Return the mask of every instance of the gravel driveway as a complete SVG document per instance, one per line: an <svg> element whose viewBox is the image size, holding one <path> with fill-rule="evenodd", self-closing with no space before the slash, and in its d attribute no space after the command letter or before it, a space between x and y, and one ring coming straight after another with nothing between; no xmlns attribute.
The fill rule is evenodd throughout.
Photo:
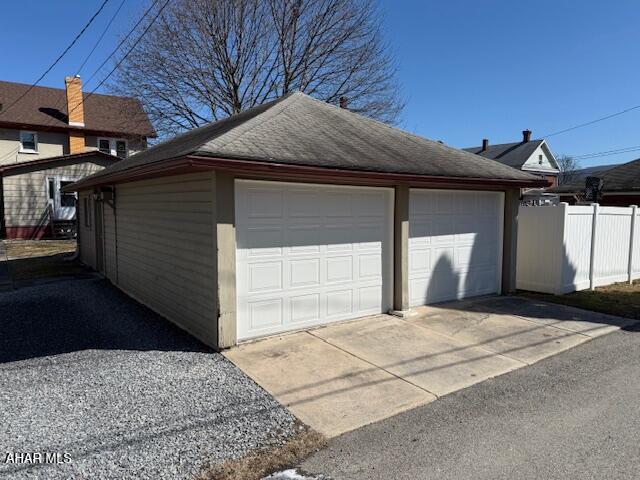
<svg viewBox="0 0 640 480"><path fill-rule="evenodd" d="M238 457L256 447L278 444L295 430L295 418L231 363L102 280L96 278L64 281L0 293L0 477L23 478L190 478L208 463ZM60 453L63 464L8 464L12 454L35 453Z"/></svg>

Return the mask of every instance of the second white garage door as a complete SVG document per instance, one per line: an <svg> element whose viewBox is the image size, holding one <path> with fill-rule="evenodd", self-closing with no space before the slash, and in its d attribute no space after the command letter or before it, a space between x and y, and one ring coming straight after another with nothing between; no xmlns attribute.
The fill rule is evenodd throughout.
<svg viewBox="0 0 640 480"><path fill-rule="evenodd" d="M409 297L411 306L415 306L500 292L501 277L503 208L503 194L499 192L482 192L412 189L410 195L409 282Z"/></svg>
<svg viewBox="0 0 640 480"><path fill-rule="evenodd" d="M236 181L236 211L238 340L245 339L388 311L391 305L392 272L391 255L392 232L391 227L392 191L388 189L248 181Z"/></svg>

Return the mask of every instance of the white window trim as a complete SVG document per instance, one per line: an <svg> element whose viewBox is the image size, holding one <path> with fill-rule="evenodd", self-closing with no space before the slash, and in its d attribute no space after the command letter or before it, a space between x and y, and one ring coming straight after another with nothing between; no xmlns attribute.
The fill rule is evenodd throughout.
<svg viewBox="0 0 640 480"><path fill-rule="evenodd" d="M123 138L118 138L98 137L96 141L96 146L99 151L100 149L100 141L103 140L109 142L109 146L110 154L117 157L117 152L116 145L119 140L125 143L125 158L127 158L129 154L128 141Z"/></svg>
<svg viewBox="0 0 640 480"><path fill-rule="evenodd" d="M38 136L37 132L33 131L21 130L19 133L19 140L20 146L19 153L37 154L38 152ZM32 134L34 137L35 149L27 149L23 148L23 142L22 135L24 134Z"/></svg>
<svg viewBox="0 0 640 480"><path fill-rule="evenodd" d="M82 177L71 177L63 175L47 175L45 178L45 189L47 201L51 208L54 213L56 209L63 208L70 208L68 207L61 207L61 201L62 193L60 190L60 182L74 182L78 181ZM54 183L54 197L52 200L49 196L49 182L51 179ZM78 205L78 196L77 191L74 195L76 199L76 210Z"/></svg>

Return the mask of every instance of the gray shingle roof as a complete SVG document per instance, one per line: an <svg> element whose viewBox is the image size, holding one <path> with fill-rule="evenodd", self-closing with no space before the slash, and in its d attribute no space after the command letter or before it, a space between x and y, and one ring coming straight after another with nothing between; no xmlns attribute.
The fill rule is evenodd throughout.
<svg viewBox="0 0 640 480"><path fill-rule="evenodd" d="M523 142L489 145L487 149L483 152L481 146L464 148L463 150L494 160L514 168L521 169L524 164L538 147L543 143L543 139L538 139L527 142Z"/></svg>
<svg viewBox="0 0 640 480"><path fill-rule="evenodd" d="M362 171L446 177L462 177L512 180L526 182L535 181L537 177L470 153L419 137L299 93L294 92L270 103L259 106L228 118L190 131L135 155L88 178L93 179L166 160L192 155L229 159L248 160L285 164Z"/></svg>
<svg viewBox="0 0 640 480"><path fill-rule="evenodd" d="M615 192L640 190L640 158L630 162L616 166L604 171L598 171L592 174L593 175L603 179L603 192ZM580 177L570 184L564 185L550 189L552 193L575 193L583 191L585 186L585 177Z"/></svg>

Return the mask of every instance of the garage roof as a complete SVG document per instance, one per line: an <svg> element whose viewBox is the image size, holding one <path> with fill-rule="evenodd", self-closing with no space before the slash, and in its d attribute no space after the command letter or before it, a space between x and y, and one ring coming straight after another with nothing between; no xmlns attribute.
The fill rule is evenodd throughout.
<svg viewBox="0 0 640 480"><path fill-rule="evenodd" d="M137 154L87 178L76 185L80 188L105 183L112 177L125 182L127 171L138 171L142 168L170 160L193 156L232 160L245 160L288 165L344 170L437 177L505 180L527 184L539 181L539 178L486 158L408 133L363 116L318 100L299 92L294 92L275 100L214 123L187 132Z"/></svg>

